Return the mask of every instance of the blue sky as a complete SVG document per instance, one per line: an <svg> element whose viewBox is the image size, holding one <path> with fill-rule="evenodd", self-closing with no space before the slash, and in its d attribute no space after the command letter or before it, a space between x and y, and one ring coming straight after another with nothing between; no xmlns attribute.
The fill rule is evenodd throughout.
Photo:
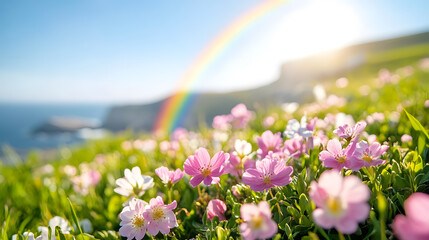
<svg viewBox="0 0 429 240"><path fill-rule="evenodd" d="M260 2L259 0L177 1L115 1L111 0L77 1L6 1L0 0L0 102L61 102L100 103L135 103L155 101L175 91L181 76L212 39L239 16ZM429 30L429 18L427 12L429 1L367 0L338 0L326 1L294 0L273 11L252 25L229 45L201 76L196 87L200 91L229 91L249 88L266 84L275 80L284 61L321 51L361 42L392 37Z"/></svg>

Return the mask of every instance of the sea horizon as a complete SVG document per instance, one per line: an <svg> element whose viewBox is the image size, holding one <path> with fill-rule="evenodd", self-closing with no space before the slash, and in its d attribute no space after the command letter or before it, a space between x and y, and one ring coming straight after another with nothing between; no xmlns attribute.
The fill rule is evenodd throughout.
<svg viewBox="0 0 429 240"><path fill-rule="evenodd" d="M97 121L101 125L108 112L111 104L77 103L42 103L6 102L0 102L0 145L2 149L5 145L9 146L18 152L26 152L32 149L55 149L61 146L77 143L84 140L73 134L57 134L53 135L43 134L33 135L34 129L55 117L79 118L90 121ZM2 151L0 148L0 156Z"/></svg>

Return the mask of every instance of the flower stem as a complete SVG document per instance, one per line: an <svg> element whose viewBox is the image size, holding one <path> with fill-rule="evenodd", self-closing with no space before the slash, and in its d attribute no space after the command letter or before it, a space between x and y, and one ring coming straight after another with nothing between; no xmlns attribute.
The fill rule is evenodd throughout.
<svg viewBox="0 0 429 240"><path fill-rule="evenodd" d="M345 240L345 238L342 232L338 231L339 239L341 240Z"/></svg>
<svg viewBox="0 0 429 240"><path fill-rule="evenodd" d="M168 189L168 193L169 203L171 203L173 201L172 196L172 188L170 188Z"/></svg>
<svg viewBox="0 0 429 240"><path fill-rule="evenodd" d="M280 208L278 201L276 204L280 215L283 216L283 215ZM269 192L272 198L273 199L274 199L274 195L272 193L271 189L269 189Z"/></svg>
<svg viewBox="0 0 429 240"><path fill-rule="evenodd" d="M210 228L210 240L212 240L213 224L213 221L211 221Z"/></svg>

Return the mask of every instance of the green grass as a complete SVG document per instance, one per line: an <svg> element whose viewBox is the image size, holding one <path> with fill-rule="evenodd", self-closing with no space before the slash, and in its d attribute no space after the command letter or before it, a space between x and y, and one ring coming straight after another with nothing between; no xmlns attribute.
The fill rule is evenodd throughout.
<svg viewBox="0 0 429 240"><path fill-rule="evenodd" d="M370 125L365 130L370 134L375 134L380 142L386 142L390 147L385 157L387 164L354 173L368 185L372 192L370 202L371 214L355 234L345 237L349 239L375 239L384 234L390 239L392 235L391 223L396 215L404 213L403 202L411 193L418 191L429 192L429 158L426 145L428 141L422 132L414 129L412 123L398 107L402 105L418 120L425 129L429 129L429 109L422 106L428 97L429 83L429 72L418 69L418 60L429 52L429 44L422 45L369 55L367 64L347 74L350 84L344 89L337 89L332 80L325 82L328 92L347 98L347 104L342 107L333 107L313 112L304 112L305 105L291 116L284 113L279 106L273 106L258 112L248 128L241 130L227 131L227 141L214 141L216 131L204 126L194 130L196 135L187 141L182 141L177 152L162 153L159 147L147 153L137 149L124 149L122 145L124 141L149 138L149 136L127 132L73 147L64 147L58 150L57 157L47 161L42 159L40 153L34 151L23 161L0 166L0 207L1 237L9 240L13 234L31 231L38 234L37 226L48 226L48 220L55 216L65 217L71 225L75 218L71 210L69 198L79 220L89 219L93 225L94 231L84 236L78 234L78 228L71 231L79 239L118 239L119 220L118 216L126 199L113 191L116 179L122 177L124 169L139 166L144 174L154 177L155 186L143 195L142 199L147 201L159 194L166 200L167 190L153 170L160 166L183 169L183 162L194 153L196 147L206 147L211 154L221 150L228 152L232 151L234 139L245 139L253 144L253 150L257 149L255 138L268 128L262 126L263 119L269 115L277 116L277 121L267 129L276 132L283 132L288 120L294 117L298 119L304 114L322 119L329 113L343 112L352 115L356 121L363 120L371 113L383 112L387 119ZM239 239L240 206L245 203L268 200L272 207L273 218L278 224L279 232L275 239L312 239L316 235L321 239L337 239L337 232L333 230L323 230L315 225L311 217L314 207L308 194L310 182L316 180L325 169L317 157L321 149L317 148L293 163L294 170L292 183L286 186L273 189L274 199L265 193L256 193L245 187L241 190L242 198L234 197L229 189L240 180L224 175L221 179L220 190L216 186L191 188L188 176L174 186L172 197L179 203L176 210L179 227L173 229L168 238L185 239L194 238L203 239L209 236L227 239ZM85 195L75 191L70 177L63 172L66 165L74 166L81 170L86 166L102 173L102 180ZM374 80L380 68L385 68L392 72L407 65L414 67L414 74L408 77L401 77L397 84L387 84L380 88ZM217 197L226 202L228 209L226 213L227 221L214 221L213 226L204 218L208 200ZM357 89L363 85L369 85L372 92L367 96L362 96ZM405 133L414 137L411 144L400 143L400 137ZM376 192L386 199L385 211L379 208ZM152 137L158 142L168 140L168 135ZM396 113L400 113L399 122L388 120ZM105 159L103 165L94 160L97 156ZM385 224L386 231L380 230L380 220ZM17 159L11 150L6 157ZM326 131L327 137L334 138L332 131ZM163 239L163 235L159 234L152 238ZM276 203L283 213L278 213ZM350 170L345 175L353 174Z"/></svg>

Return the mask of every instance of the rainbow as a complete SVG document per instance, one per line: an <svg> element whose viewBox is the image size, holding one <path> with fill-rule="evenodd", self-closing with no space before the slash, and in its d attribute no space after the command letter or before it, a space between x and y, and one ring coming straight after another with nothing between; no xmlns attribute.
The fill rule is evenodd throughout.
<svg viewBox="0 0 429 240"><path fill-rule="evenodd" d="M178 90L170 97L164 101L159 111L154 124L153 131L156 132L161 131L170 132L175 129L182 119L190 106L194 95L192 90L200 76L225 49L248 28L254 23L275 9L281 6L289 0L266 0L243 14L240 16L218 35L204 50L192 64L182 77L178 85Z"/></svg>

